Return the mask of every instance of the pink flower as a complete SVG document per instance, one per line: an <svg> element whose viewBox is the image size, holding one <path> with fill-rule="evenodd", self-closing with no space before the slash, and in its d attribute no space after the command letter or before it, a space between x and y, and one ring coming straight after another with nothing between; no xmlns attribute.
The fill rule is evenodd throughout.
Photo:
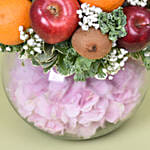
<svg viewBox="0 0 150 150"><path fill-rule="evenodd" d="M120 120L123 113L125 109L123 104L117 102L111 101L110 101L108 109L106 113L105 119L107 119L105 120L111 123L115 123L119 121Z"/></svg>
<svg viewBox="0 0 150 150"><path fill-rule="evenodd" d="M60 122L56 120L51 120L47 123L46 127L47 131L52 134L54 134L58 133L63 134L64 132L64 125Z"/></svg>
<svg viewBox="0 0 150 150"><path fill-rule="evenodd" d="M62 135L66 133L72 134L79 137L87 138L93 136L99 128L107 128L107 122L115 124L122 120L126 119L132 112L139 102L139 91L142 81L144 68L139 64L138 64L133 60L129 60L125 67L125 71L121 71L116 75L112 81L108 80L102 81L92 78L88 79L84 82L74 82L72 76L65 78L64 82L48 81L48 75L43 73L42 68L38 67L33 67L31 63L28 61L25 62L25 66L23 67L20 62L17 63L17 67L12 71L12 80L9 91L12 98L13 103L22 117L26 119L37 127L49 133L57 135L57 134Z"/></svg>
<svg viewBox="0 0 150 150"><path fill-rule="evenodd" d="M35 99L34 100L36 104L36 109L35 107L34 112L42 117L47 118L45 119L50 119L50 103L49 105L48 100L47 102L45 96L41 95L43 96L38 97Z"/></svg>

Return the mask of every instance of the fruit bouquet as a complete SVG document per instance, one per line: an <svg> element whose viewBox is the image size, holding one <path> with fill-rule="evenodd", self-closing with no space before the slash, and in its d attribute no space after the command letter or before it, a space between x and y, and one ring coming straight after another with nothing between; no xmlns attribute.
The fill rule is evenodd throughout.
<svg viewBox="0 0 150 150"><path fill-rule="evenodd" d="M128 119L138 107L143 99L147 89L143 85L146 78L147 72L150 68L150 2L147 0L36 0L32 1L26 0L0 0L0 51L4 53L3 66L3 80L6 93L12 105L20 116L28 123L41 130L51 135L68 139L89 139L104 135L116 129Z"/></svg>

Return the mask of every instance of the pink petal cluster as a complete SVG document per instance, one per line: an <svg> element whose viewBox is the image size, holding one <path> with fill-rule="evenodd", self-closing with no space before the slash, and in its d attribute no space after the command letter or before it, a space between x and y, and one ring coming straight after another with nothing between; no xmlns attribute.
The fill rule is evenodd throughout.
<svg viewBox="0 0 150 150"><path fill-rule="evenodd" d="M112 81L108 80L102 81L92 78L89 79L85 82L74 82L73 77L66 77L64 82L48 81L48 75L43 73L42 69L39 67L33 67L29 61L26 61L24 66L21 65L21 63L17 62L17 66L13 68L12 75L12 80L10 86L10 92L12 97L12 101L19 113L22 117L27 119L27 121L33 123L37 127L49 133L57 135L62 135L65 133L76 135L76 136L86 138L93 136L98 128L105 128L106 121L110 123L115 124L119 121L125 119L130 114L134 107L138 104L139 100L139 90L143 76L143 72L144 70L142 66L133 60L129 60L126 65L124 71L120 71L114 78Z"/></svg>

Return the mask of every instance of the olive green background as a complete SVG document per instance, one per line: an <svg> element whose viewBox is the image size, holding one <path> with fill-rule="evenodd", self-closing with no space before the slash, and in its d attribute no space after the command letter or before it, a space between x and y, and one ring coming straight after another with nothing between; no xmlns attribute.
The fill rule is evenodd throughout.
<svg viewBox="0 0 150 150"><path fill-rule="evenodd" d="M0 80L0 150L133 150L131 149L140 150L150 150L150 89L142 105L136 114L120 128L114 132L103 137L94 140L84 141L67 141L56 139L41 132L33 128L27 124L15 113L13 109L10 105L7 99L3 90L1 79ZM0 66L1 64L1 54L0 56ZM1 69L0 72L1 75Z"/></svg>

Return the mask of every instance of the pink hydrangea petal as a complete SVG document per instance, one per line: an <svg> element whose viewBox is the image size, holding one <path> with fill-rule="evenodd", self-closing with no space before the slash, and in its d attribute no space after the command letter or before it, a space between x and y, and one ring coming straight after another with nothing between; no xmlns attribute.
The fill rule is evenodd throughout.
<svg viewBox="0 0 150 150"><path fill-rule="evenodd" d="M20 115L24 118L26 118L32 114L32 112L30 111L25 110L23 107L19 107L18 111Z"/></svg>
<svg viewBox="0 0 150 150"><path fill-rule="evenodd" d="M81 109L82 112L87 112L91 111L92 108L95 104L96 106L96 104L99 100L99 96L95 95L91 96L93 97L89 97L91 98L85 103Z"/></svg>
<svg viewBox="0 0 150 150"><path fill-rule="evenodd" d="M106 81L108 80L103 81L95 79L88 79L88 87L95 93L100 96L109 95L109 93L111 93L113 86L110 84L108 84L110 83Z"/></svg>
<svg viewBox="0 0 150 150"><path fill-rule="evenodd" d="M117 102L111 101L110 101L108 109L106 113L106 117L105 115L106 122L107 121L111 123L115 123L119 120L120 120L121 117L125 109L123 104Z"/></svg>
<svg viewBox="0 0 150 150"><path fill-rule="evenodd" d="M86 124L93 122L95 122L99 121L104 117L105 111L106 110L104 110L100 112L95 110L91 110L93 111L81 113L80 118L79 116L79 121L78 122L83 125Z"/></svg>
<svg viewBox="0 0 150 150"><path fill-rule="evenodd" d="M77 117L79 115L80 111L80 107L79 106L75 106L70 104L64 106L64 111L65 111L67 116L71 118Z"/></svg>
<svg viewBox="0 0 150 150"><path fill-rule="evenodd" d="M67 83L67 81L63 83L60 83L52 81L50 82L49 83L49 96L52 100L57 101L62 100L65 95L65 94L70 87L71 85L71 81L68 81Z"/></svg>
<svg viewBox="0 0 150 150"><path fill-rule="evenodd" d="M71 118L69 121L69 128L75 129L77 126L77 122L78 124L77 120L78 122L77 118Z"/></svg>
<svg viewBox="0 0 150 150"><path fill-rule="evenodd" d="M45 117L40 116L37 114L33 113L32 115L28 117L28 121L32 123L33 121L34 123L34 125L42 129L44 129L46 125L47 121L47 119L43 118Z"/></svg>
<svg viewBox="0 0 150 150"><path fill-rule="evenodd" d="M91 125L84 127L86 126L80 126L78 132L77 132L79 137L88 138L90 138L92 134L93 136L95 134L97 129L98 129L99 125L96 123L92 123Z"/></svg>
<svg viewBox="0 0 150 150"><path fill-rule="evenodd" d="M68 123L70 118L68 118L66 114L64 113L66 112L62 112L60 118L61 121L65 124L67 124Z"/></svg>
<svg viewBox="0 0 150 150"><path fill-rule="evenodd" d="M26 61L24 67L21 66L21 62L12 72L12 77L11 88L13 87L10 94L13 98L13 102L16 107L23 118L27 118L27 120L43 130L52 134L64 134L64 132L69 133L86 138L94 135L96 131L99 127L103 128L108 126L105 126L106 121L114 124L121 120L125 118L130 114L137 104L139 100L139 88L141 85L143 77L143 67L139 66L135 61L130 61L130 59L125 67L125 71L120 71L114 78L114 80L110 81L108 80L102 81L95 79L89 79L85 82L73 82L73 76L67 77L63 83L48 81L48 74L44 74L42 68L32 66L31 61Z"/></svg>
<svg viewBox="0 0 150 150"><path fill-rule="evenodd" d="M122 116L121 120L127 119L127 116L128 118L131 113L132 113L132 109L133 111L136 106L137 106L138 102L132 102L134 103L129 103L125 105L125 110Z"/></svg>
<svg viewBox="0 0 150 150"><path fill-rule="evenodd" d="M64 125L60 122L56 120L53 120L49 121L46 125L47 131L52 134L59 133L63 134L64 130Z"/></svg>
<svg viewBox="0 0 150 150"><path fill-rule="evenodd" d="M50 105L46 100L44 96L39 96L41 97L38 97L35 99L36 103L36 107L34 111L35 111L35 113L47 119L51 118L50 117Z"/></svg>

